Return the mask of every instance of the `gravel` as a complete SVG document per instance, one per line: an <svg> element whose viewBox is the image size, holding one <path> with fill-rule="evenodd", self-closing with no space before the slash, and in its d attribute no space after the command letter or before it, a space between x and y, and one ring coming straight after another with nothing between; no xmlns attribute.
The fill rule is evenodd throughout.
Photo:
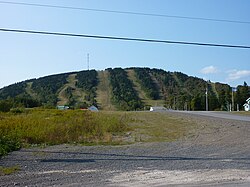
<svg viewBox="0 0 250 187"><path fill-rule="evenodd" d="M20 165L20 171L10 175L0 176L0 186L184 186L188 187L193 186L250 186L250 122L238 121L185 114L173 113L167 115L176 115L188 121L199 124L199 129L192 134L180 140L173 142L138 143L129 145L117 146L89 146L67 145L60 145L50 146L43 148L36 147L32 148L25 148L11 153L5 157L0 159L0 165L6 167Z"/></svg>

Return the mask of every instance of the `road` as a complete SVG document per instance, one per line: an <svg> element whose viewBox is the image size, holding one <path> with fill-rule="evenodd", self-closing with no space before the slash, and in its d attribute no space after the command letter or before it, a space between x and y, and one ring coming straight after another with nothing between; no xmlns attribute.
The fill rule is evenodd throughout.
<svg viewBox="0 0 250 187"><path fill-rule="evenodd" d="M199 115L212 117L217 118L219 118L233 120L243 121L250 122L250 116L239 115L226 112L222 112L208 111L183 111L173 110L169 110L171 111L167 111L169 112L184 113L194 115Z"/></svg>

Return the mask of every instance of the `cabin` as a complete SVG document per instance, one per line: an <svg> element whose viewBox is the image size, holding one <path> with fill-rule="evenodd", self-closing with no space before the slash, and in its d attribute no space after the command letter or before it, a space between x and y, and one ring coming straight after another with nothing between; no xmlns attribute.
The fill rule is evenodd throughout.
<svg viewBox="0 0 250 187"><path fill-rule="evenodd" d="M247 102L243 105L244 107L245 112L246 111L250 111L250 96L246 101Z"/></svg>
<svg viewBox="0 0 250 187"><path fill-rule="evenodd" d="M164 107L158 106L154 106L156 107L150 107L150 111L152 112L153 111L166 111L166 108Z"/></svg>

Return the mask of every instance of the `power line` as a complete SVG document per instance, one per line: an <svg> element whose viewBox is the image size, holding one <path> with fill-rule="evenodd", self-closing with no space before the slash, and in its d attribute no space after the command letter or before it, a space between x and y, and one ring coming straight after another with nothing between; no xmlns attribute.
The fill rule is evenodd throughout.
<svg viewBox="0 0 250 187"><path fill-rule="evenodd" d="M229 20L227 19L215 19L211 18L195 17L184 16L172 15L161 14L147 13L139 12L125 11L121 11L104 9L100 9L88 8L81 7L63 6L56 5L40 4L29 3L19 2L12 2L0 1L0 3L5 4L17 5L30 6L40 7L53 8L67 9L85 11L91 11L108 13L125 14L131 15L146 16L160 17L167 18L185 19L194 20L206 21L223 22L231 23L246 24L250 24L250 22L248 21Z"/></svg>
<svg viewBox="0 0 250 187"><path fill-rule="evenodd" d="M12 29L0 28L0 31L5 32L23 33L30 34L50 35L58 36L77 37L85 38L102 39L113 40L132 41L141 42L156 43L173 44L186 45L205 46L214 47L233 48L250 49L250 46L237 45L225 44L206 43L192 42L177 41L163 40L152 39L136 38L123 37L109 36L94 35L80 34L66 33L56 32L40 31L30 30Z"/></svg>

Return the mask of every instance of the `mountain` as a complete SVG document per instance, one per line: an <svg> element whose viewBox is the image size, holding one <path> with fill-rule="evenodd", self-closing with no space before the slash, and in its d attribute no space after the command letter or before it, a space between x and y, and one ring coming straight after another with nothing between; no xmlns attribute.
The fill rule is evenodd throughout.
<svg viewBox="0 0 250 187"><path fill-rule="evenodd" d="M171 72L160 69L140 68L135 67L126 69L118 68L109 68L104 71L89 70L83 71L66 73L48 76L40 78L23 81L0 89L0 111L8 111L12 108L25 107L29 108L42 106L48 108L54 108L58 105L67 105L73 108L85 108L91 105L95 105L104 110L142 110L147 109L151 106L165 106L166 108L184 110L204 110L206 107L206 89L208 96L208 102L209 110L228 110L231 102L232 104L232 88L226 84L208 82L200 78L189 76L180 72ZM246 98L250 96L250 90L246 83L242 86L238 86L238 91L234 94L235 102L242 106Z"/></svg>

